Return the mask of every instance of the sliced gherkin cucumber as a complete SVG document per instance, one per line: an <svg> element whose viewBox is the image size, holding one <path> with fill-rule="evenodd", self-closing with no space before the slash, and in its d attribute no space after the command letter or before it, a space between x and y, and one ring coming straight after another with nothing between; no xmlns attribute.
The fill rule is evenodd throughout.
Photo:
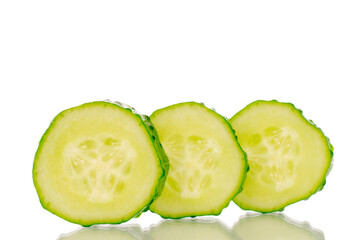
<svg viewBox="0 0 360 240"><path fill-rule="evenodd" d="M207 108L202 104L191 102L187 102L174 105L155 111L150 117L158 132L160 140L164 147L165 151L169 155L170 167L169 174L165 184L164 190L159 198L150 206L150 210L166 218L177 218L202 215L218 214L228 205L230 200L239 192L247 169L246 157L237 142L234 133L226 119L221 116L214 111Z"/></svg>
<svg viewBox="0 0 360 240"><path fill-rule="evenodd" d="M148 118L137 114L131 109L120 104L107 102L92 102L66 110L57 115L41 139L35 158L33 170L33 180L41 202L44 208L66 220L86 226L101 223L120 223L128 220L145 209L161 192L165 179L168 167L168 160L158 140L157 135Z"/></svg>
<svg viewBox="0 0 360 240"><path fill-rule="evenodd" d="M325 240L324 235L321 231L313 228L306 222L298 222L291 219L282 214L270 213L272 214L263 214L259 215L257 214L247 215L243 217L234 225L233 230L235 234L239 239L250 240L277 240L281 239L302 240Z"/></svg>
<svg viewBox="0 0 360 240"><path fill-rule="evenodd" d="M307 120L303 117L302 112L289 103L282 103L275 101L257 101L250 104L232 117L229 121L236 133L240 144L247 154L250 167L244 187L243 191L234 198L234 202L242 208L262 212L271 212L281 210L288 205L301 200L308 198L323 187L332 162L332 147L322 131L311 122Z"/></svg>

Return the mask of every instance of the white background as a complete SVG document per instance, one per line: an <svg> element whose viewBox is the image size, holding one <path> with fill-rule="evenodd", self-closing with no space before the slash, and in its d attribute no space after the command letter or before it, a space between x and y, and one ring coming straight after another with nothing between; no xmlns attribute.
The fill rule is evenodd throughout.
<svg viewBox="0 0 360 240"><path fill-rule="evenodd" d="M0 85L1 110L0 125L1 154L0 175L0 204L2 239L56 239L61 234L77 230L78 226L61 219L43 209L39 203L31 175L33 159L39 140L54 116L62 110L91 101L109 99L125 102L144 114L150 115L156 109L179 102L192 100L204 103L226 117L230 117L251 102L259 99L292 102L320 127L330 139L335 148L334 165L324 189L309 199L287 207L284 212L289 217L298 221L307 221L313 226L323 231L327 240L347 238L358 239L360 205L359 188L360 163L359 150L360 143L359 90L357 83L360 79L360 2L348 0L290 0L202 1L196 0L168 1L122 1L36 0L30 1L0 0ZM230 227L246 212L232 204L217 218ZM160 221L160 217L151 213L145 213L139 219L131 220L145 228Z"/></svg>

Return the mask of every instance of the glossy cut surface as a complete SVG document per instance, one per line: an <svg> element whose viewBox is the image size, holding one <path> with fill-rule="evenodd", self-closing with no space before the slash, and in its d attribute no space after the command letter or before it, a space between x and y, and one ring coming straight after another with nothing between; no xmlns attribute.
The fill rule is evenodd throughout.
<svg viewBox="0 0 360 240"><path fill-rule="evenodd" d="M250 169L244 186L244 190L234 198L234 202L242 208L262 212L267 212L280 211L285 207L295 202L308 198L319 190L324 186L326 177L330 169L332 160L332 147L322 131L311 122L303 117L301 110L295 108L293 104L274 101L257 101L250 104L232 117L229 121L237 134L239 143L247 154Z"/></svg>
<svg viewBox="0 0 360 240"><path fill-rule="evenodd" d="M66 110L57 115L41 139L35 158L33 169L33 178L36 189L43 207L53 213L69 221L87 226L100 223L120 223L126 221L146 208L161 191L167 170L167 158L158 142L155 130L149 128L150 122L144 117L134 113L132 109L117 103L103 102L92 102Z"/></svg>
<svg viewBox="0 0 360 240"><path fill-rule="evenodd" d="M219 214L223 208L227 206L232 198L240 191L247 168L246 158L244 154L236 140L234 133L226 119L221 116L214 111L201 104L193 102L186 102L177 104L155 111L150 117L156 128L163 146L169 158L170 166L169 172L162 195L150 206L150 210L157 213L166 218L177 218L202 215Z"/></svg>

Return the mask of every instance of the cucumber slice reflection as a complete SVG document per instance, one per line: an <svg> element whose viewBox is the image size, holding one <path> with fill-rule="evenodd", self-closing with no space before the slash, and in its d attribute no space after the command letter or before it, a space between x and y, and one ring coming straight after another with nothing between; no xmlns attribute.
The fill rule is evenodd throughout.
<svg viewBox="0 0 360 240"><path fill-rule="evenodd" d="M238 238L242 240L278 240L282 239L301 240L325 240L323 232L317 229L312 228L307 222L298 222L289 218L283 214L275 213L269 214L248 214L241 218L233 227L233 231Z"/></svg>
<svg viewBox="0 0 360 240"><path fill-rule="evenodd" d="M156 226L151 228L146 235L146 240L166 240L170 239L175 240L230 240L237 240L231 233L228 228L218 221L214 219L208 219L204 220L198 219L186 219L184 220L167 220Z"/></svg>
<svg viewBox="0 0 360 240"><path fill-rule="evenodd" d="M138 227L102 227L96 226L98 227L82 228L74 232L68 234L64 234L59 237L58 240L114 240L139 240L143 239L141 229Z"/></svg>

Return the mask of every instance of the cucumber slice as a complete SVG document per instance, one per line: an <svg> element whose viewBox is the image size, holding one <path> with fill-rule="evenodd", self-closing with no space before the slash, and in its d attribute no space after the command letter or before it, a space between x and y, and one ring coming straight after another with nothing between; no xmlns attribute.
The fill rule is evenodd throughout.
<svg viewBox="0 0 360 240"><path fill-rule="evenodd" d="M177 104L155 111L150 117L158 132L162 144L169 158L170 164L169 174L165 184L164 190L159 198L150 206L150 210L160 215L165 218L178 218L203 215L219 214L229 203L234 196L240 191L242 182L247 170L247 165L246 158L237 141L233 131L226 119L221 116L214 111L207 108L202 104L191 102Z"/></svg>
<svg viewBox="0 0 360 240"><path fill-rule="evenodd" d="M145 239L154 240L166 240L170 239L175 240L232 240L237 240L226 227L222 224L215 220L168 220L163 222L159 225L151 228L147 235L148 237Z"/></svg>
<svg viewBox="0 0 360 240"><path fill-rule="evenodd" d="M101 102L91 102L64 111L57 115L41 139L35 158L33 169L33 180L42 206L49 211L71 222L86 226L103 223L121 223L140 213L161 193L168 169L168 160L158 140L157 134L148 117L138 115L130 108L119 103Z"/></svg>
<svg viewBox="0 0 360 240"><path fill-rule="evenodd" d="M60 240L114 240L139 240L143 239L142 233L140 227L129 227L125 228L121 227L100 227L96 226L98 227L83 228L74 232L67 234L62 235L57 239Z"/></svg>
<svg viewBox="0 0 360 240"><path fill-rule="evenodd" d="M244 187L243 191L234 198L234 202L243 209L264 212L270 212L283 210L288 205L307 198L323 188L326 177L330 169L333 155L333 149L323 132L312 123L303 117L301 110L297 109L293 104L274 101L257 101L250 104L230 119L230 123L235 130L240 144L247 154L250 167Z"/></svg>
<svg viewBox="0 0 360 240"><path fill-rule="evenodd" d="M323 232L319 230L312 228L308 223L304 222L297 222L289 218L282 214L271 213L271 214L252 215L248 215L245 217L240 219L238 223L233 226L233 231L239 239L250 240L277 240L281 239L302 240L325 240Z"/></svg>

